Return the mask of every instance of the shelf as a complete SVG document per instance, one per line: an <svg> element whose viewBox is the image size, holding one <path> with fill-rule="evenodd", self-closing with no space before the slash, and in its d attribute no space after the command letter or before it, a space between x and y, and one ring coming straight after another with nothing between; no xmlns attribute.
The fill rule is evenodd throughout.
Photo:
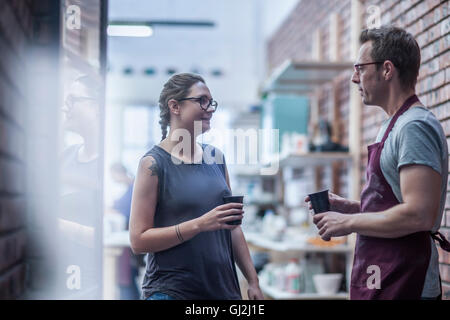
<svg viewBox="0 0 450 320"><path fill-rule="evenodd" d="M280 241L276 241L265 238L262 234L251 232L247 232L243 231L247 242L257 247L264 249L280 252L319 252L342 253L349 253L353 251L352 247L346 244L342 244L331 247L320 247L312 245L295 242Z"/></svg>
<svg viewBox="0 0 450 320"><path fill-rule="evenodd" d="M244 202L244 206L246 203L247 205L262 206L274 205L278 205L278 200L274 199L272 200L264 200L266 201L260 200L253 200L247 203Z"/></svg>
<svg viewBox="0 0 450 320"><path fill-rule="evenodd" d="M322 85L332 80L342 72L352 70L354 64L350 62L311 61L301 61L287 60L275 70L265 83L263 89L266 92L271 92L283 94L296 94L305 95L310 93L318 86Z"/></svg>
<svg viewBox="0 0 450 320"><path fill-rule="evenodd" d="M302 167L309 166L328 165L334 162L341 161L352 162L352 156L350 153L340 152L311 152L313 153L299 154L291 154L287 156L280 158L280 167Z"/></svg>
<svg viewBox="0 0 450 320"><path fill-rule="evenodd" d="M349 294L345 292L341 292L331 295L323 295L316 293L298 293L298 294L286 292L273 287L271 287L264 283L260 283L260 287L264 294L274 299L285 300L349 300Z"/></svg>

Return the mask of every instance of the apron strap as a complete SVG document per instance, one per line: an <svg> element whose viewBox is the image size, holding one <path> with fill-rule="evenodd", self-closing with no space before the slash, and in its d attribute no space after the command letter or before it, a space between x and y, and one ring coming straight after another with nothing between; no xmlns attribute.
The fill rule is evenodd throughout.
<svg viewBox="0 0 450 320"><path fill-rule="evenodd" d="M434 240L438 241L442 249L448 252L450 252L450 243L441 233L437 231L438 232L432 233L430 231L431 236Z"/></svg>
<svg viewBox="0 0 450 320"><path fill-rule="evenodd" d="M395 114L388 127L386 130L384 135L381 141L382 144L386 141L391 130L395 124L399 116L401 115L409 109L409 107L413 105L414 103L419 101L418 97L414 94L408 98L398 110Z"/></svg>

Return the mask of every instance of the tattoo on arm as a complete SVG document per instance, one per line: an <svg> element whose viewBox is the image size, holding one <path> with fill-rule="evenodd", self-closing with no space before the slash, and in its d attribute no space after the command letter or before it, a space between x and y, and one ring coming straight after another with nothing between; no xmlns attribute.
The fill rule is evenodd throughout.
<svg viewBox="0 0 450 320"><path fill-rule="evenodd" d="M148 169L151 171L151 176L157 175L158 171L158 167L156 161L153 159L151 159L152 164L151 165Z"/></svg>

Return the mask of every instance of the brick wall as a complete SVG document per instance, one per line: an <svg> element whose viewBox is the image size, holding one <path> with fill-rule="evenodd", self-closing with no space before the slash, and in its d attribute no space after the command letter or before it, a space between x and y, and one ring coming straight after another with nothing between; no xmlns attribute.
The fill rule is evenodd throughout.
<svg viewBox="0 0 450 320"><path fill-rule="evenodd" d="M46 186L50 185L51 174L57 166L56 160L57 144L57 109L59 105L58 95L55 90L58 86L57 74L59 61L58 48L60 41L59 27L60 21L59 0L2 0L0 4L0 200L0 299L34 299L39 294L47 294L53 274L49 271L55 260L48 249L54 235L54 207L56 191L43 186L44 180ZM53 113L47 112L53 108Z"/></svg>
<svg viewBox="0 0 450 320"><path fill-rule="evenodd" d="M25 175L26 170L25 161L25 110L27 103L25 86L21 75L23 75L27 40L30 34L31 26L30 1L0 1L0 52L1 56L0 63L0 299L11 299L20 297L24 293L25 285L26 265L25 261L27 240L26 220Z"/></svg>
<svg viewBox="0 0 450 320"><path fill-rule="evenodd" d="M398 1L390 0L375 0L371 1L362 1L363 12L362 21L365 28L366 12L370 5L377 5L381 12L381 24L394 24L407 30L415 36L421 48L422 60L418 83L416 89L420 98L440 120L449 141L450 135L450 1L430 0L423 1L415 0ZM328 26L331 13L337 13L339 17L339 60L346 60L350 55L350 1L308 0L302 0L268 42L267 46L269 70L273 70L286 59L309 60L312 55L312 41L315 30L321 30L323 59L328 60ZM386 118L386 114L380 108L372 107L364 107L362 111L361 152L361 187L365 181L365 169L367 161L367 145L373 143L382 121ZM347 144L348 131L349 91L351 73L345 72L335 80L340 86L338 97L338 109L342 119L340 137L340 143ZM450 254L443 252L439 247L441 273L443 284L444 298L450 299ZM328 89L325 85L319 94L319 108L321 116L325 116L331 103ZM446 211L442 221L441 232L450 237L450 202L447 200ZM348 171L343 167L339 173L340 190L343 195L347 196ZM331 185L330 169L323 169L321 177L322 185L327 186Z"/></svg>

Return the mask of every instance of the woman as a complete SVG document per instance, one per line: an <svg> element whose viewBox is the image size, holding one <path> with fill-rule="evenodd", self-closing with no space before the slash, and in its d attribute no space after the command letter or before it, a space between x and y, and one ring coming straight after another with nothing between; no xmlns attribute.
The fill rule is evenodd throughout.
<svg viewBox="0 0 450 320"><path fill-rule="evenodd" d="M147 266L143 284L143 298L151 299L242 299L235 268L235 260L249 284L248 295L250 299L263 299L254 267L240 226L226 224L227 222L242 218L244 213L242 204L236 203L223 204L223 197L231 194L228 175L223 156L220 151L208 145L200 145L195 141L198 135L210 129L210 120L217 106L203 78L193 74L185 73L172 76L162 90L159 102L163 138L159 145L153 147L140 161L133 192L130 225L130 240L134 253L147 253ZM223 160L211 163L207 158L209 152L215 159ZM201 130L194 130L194 125L201 125ZM183 140L179 141L179 135L183 136ZM181 152L176 152L182 144ZM167 137L167 125L170 129Z"/></svg>

